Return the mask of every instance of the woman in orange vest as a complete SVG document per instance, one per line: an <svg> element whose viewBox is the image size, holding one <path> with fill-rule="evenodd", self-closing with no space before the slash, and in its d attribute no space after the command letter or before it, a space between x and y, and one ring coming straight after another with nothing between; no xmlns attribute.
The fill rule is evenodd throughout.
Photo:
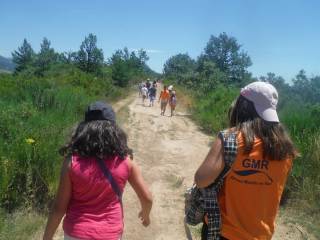
<svg viewBox="0 0 320 240"><path fill-rule="evenodd" d="M242 89L239 96L229 114L229 131L236 131L237 135L237 153L236 158L229 172L224 179L224 184L219 194L219 202L221 213L222 228L221 229L221 239L238 240L267 240L271 239L274 232L276 215L279 207L281 197L288 174L292 166L292 160L296 157L297 153L291 140L278 118L276 107L278 100L278 94L275 88L271 84L263 82L255 82L248 85ZM215 181L224 168L224 156L221 138L217 138L207 156L195 174L195 181L198 187L206 187Z"/></svg>
<svg viewBox="0 0 320 240"><path fill-rule="evenodd" d="M161 115L165 115L164 114L166 110L166 107L169 101L170 97L169 91L167 90L167 86L164 86L164 88L161 92L159 98L159 103L161 100Z"/></svg>

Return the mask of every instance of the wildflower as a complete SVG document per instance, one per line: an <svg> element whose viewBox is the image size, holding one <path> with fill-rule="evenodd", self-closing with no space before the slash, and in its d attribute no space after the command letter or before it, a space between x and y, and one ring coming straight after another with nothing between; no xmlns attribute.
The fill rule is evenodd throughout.
<svg viewBox="0 0 320 240"><path fill-rule="evenodd" d="M27 144L31 144L30 145L35 143L35 140L31 138L28 138L25 140Z"/></svg>

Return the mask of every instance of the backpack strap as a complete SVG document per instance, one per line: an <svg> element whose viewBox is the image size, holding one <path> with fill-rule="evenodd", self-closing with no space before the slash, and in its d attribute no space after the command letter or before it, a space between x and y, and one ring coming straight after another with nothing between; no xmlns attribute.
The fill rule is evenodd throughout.
<svg viewBox="0 0 320 240"><path fill-rule="evenodd" d="M105 165L102 158L97 158L97 162L104 175L111 185L111 186L113 190L116 194L120 202L122 211L122 217L124 216L123 213L122 193L122 192L120 188L113 177L111 172L110 171Z"/></svg>
<svg viewBox="0 0 320 240"><path fill-rule="evenodd" d="M237 132L229 130L224 130L219 132L218 137L222 140L224 153L224 157L225 167L223 171L223 176L225 177L228 173L232 166L236 158L237 154Z"/></svg>

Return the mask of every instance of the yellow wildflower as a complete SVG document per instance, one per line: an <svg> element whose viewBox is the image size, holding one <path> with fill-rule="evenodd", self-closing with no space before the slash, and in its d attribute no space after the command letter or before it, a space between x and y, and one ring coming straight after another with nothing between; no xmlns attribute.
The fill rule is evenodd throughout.
<svg viewBox="0 0 320 240"><path fill-rule="evenodd" d="M27 144L31 144L30 145L35 143L35 140L31 138L28 138L25 140Z"/></svg>

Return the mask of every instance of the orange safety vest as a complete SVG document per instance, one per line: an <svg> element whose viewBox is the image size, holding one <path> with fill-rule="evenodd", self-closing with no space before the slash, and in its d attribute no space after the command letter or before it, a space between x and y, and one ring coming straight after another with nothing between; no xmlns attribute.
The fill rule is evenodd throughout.
<svg viewBox="0 0 320 240"><path fill-rule="evenodd" d="M292 165L292 159L287 159L279 161L263 158L263 143L259 138L254 141L253 149L250 154L244 154L244 140L241 133L238 136L238 151L236 159L229 173L226 177L222 188L219 195L219 201L221 210L222 224L222 236L228 239L247 240L267 240L271 239L274 232L275 220L279 206L281 197L287 177Z"/></svg>

